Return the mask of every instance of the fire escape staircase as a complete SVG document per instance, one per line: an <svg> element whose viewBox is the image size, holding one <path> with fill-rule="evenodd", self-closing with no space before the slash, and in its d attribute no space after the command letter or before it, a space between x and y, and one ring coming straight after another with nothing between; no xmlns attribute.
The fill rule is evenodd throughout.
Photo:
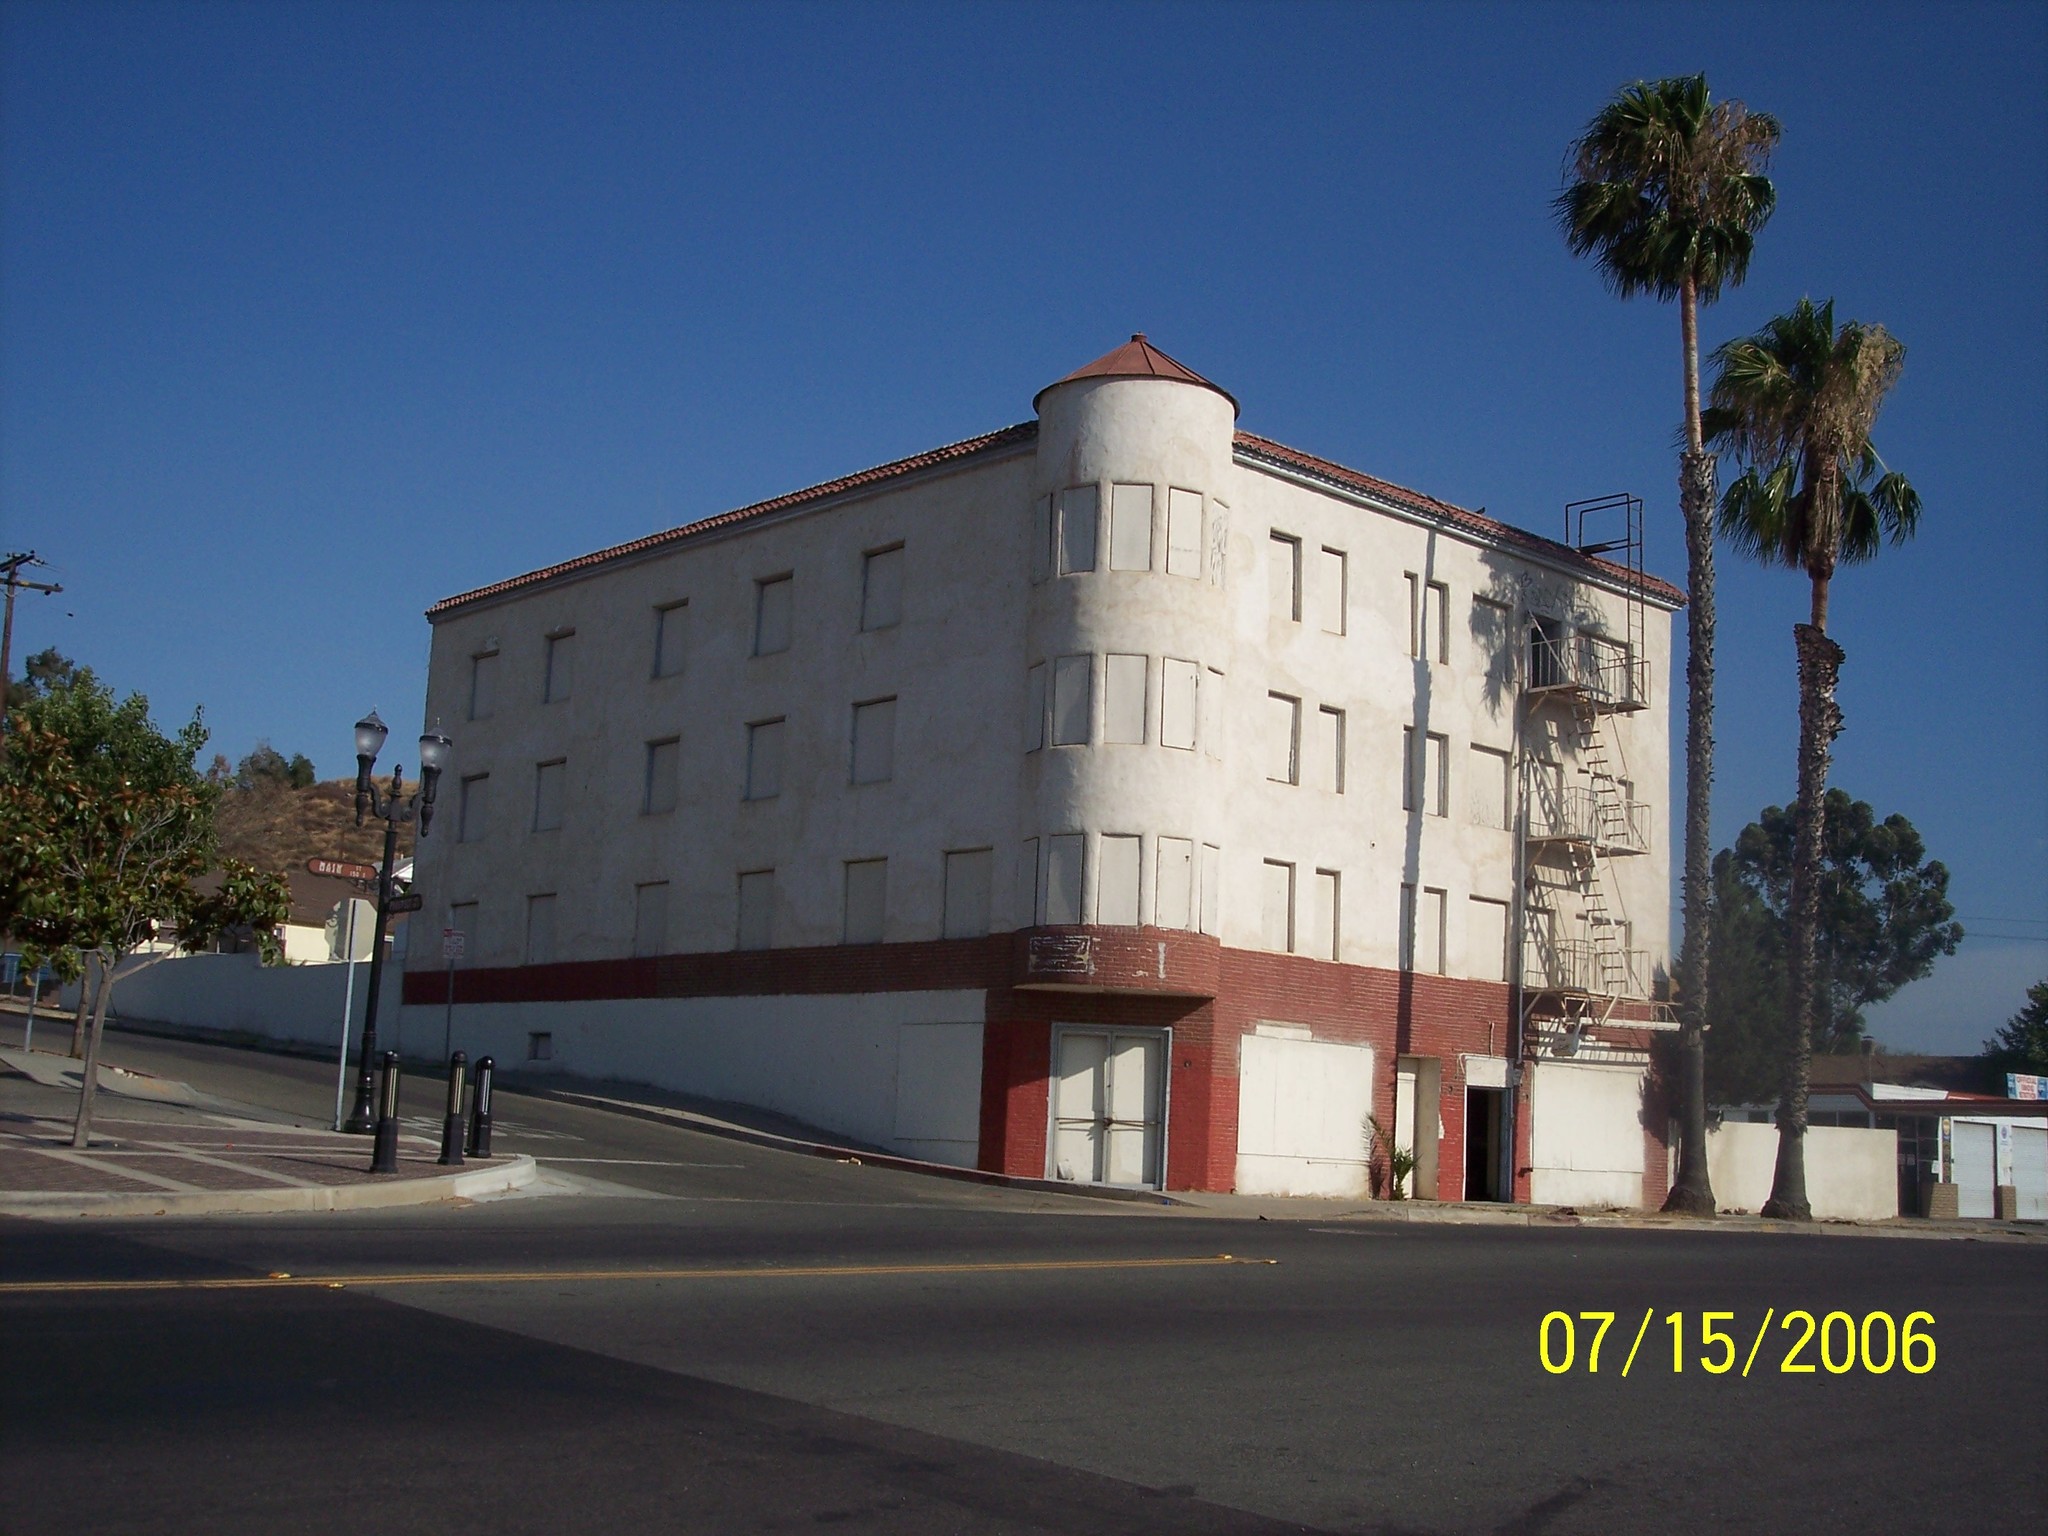
<svg viewBox="0 0 2048 1536"><path fill-rule="evenodd" d="M1524 1025L1539 1036L1565 1040L1574 1051L1587 1026L1607 1023L1622 1003L1650 1003L1647 956L1628 947L1630 929L1613 876L1612 861L1649 852L1647 807L1635 801L1620 746L1607 727L1611 718L1647 708L1649 688L1642 644L1640 503L1630 498L1606 498L1566 509L1582 530L1586 513L1620 510L1626 518L1626 538L1579 547L1588 554L1621 554L1636 587L1628 593L1625 637L1616 638L1539 619L1532 623L1523 686L1525 740L1554 740L1571 748L1570 769L1524 753L1522 835ZM1556 925L1574 919L1580 936L1565 937Z"/></svg>

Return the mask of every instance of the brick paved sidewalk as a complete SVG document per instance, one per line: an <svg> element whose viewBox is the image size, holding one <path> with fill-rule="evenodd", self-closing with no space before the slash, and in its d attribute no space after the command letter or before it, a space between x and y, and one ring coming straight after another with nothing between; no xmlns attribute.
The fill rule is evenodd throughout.
<svg viewBox="0 0 2048 1536"><path fill-rule="evenodd" d="M243 1124L196 1125L98 1115L90 1150L73 1150L69 1120L0 1114L0 1192L21 1193L49 1191L134 1193L159 1190L178 1192L343 1185L393 1177L369 1173L371 1138L316 1130ZM444 1171L437 1166L438 1145L417 1136L400 1136L400 1176L433 1177Z"/></svg>

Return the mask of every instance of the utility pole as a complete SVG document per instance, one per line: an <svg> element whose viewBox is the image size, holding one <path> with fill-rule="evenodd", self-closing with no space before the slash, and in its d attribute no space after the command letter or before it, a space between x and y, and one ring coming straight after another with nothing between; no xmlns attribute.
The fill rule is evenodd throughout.
<svg viewBox="0 0 2048 1536"><path fill-rule="evenodd" d="M20 573L24 567L45 565L33 551L10 553L0 561L0 572L4 572L5 600L4 624L0 624L0 757L4 757L7 725L6 694L11 685L11 634L17 590L25 589L53 595L63 590L60 584L35 582L24 578Z"/></svg>

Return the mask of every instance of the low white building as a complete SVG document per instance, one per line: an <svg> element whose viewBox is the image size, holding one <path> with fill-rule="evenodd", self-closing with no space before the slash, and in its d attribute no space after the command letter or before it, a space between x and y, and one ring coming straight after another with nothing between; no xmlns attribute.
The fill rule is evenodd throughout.
<svg viewBox="0 0 2048 1536"><path fill-rule="evenodd" d="M1154 1186L1356 1194L1387 1179L1368 1116L1416 1159L1423 1194L1630 1205L1662 1197L1667 1116L1645 1065L1666 958L1669 621L1683 594L1640 571L1640 503L1614 498L1566 545L1238 430L1234 399L1139 338L1039 392L1035 420L467 592L435 605L427 711L457 742L433 835L419 842L416 891L466 937L455 1033L468 1049L760 1104L894 1150L1011 1173ZM408 1003L438 1010L446 982L426 944L409 962Z"/></svg>

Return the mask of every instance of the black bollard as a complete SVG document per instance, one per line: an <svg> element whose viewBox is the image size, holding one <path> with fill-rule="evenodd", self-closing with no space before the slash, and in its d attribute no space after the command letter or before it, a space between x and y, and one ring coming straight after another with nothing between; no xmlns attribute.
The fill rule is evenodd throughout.
<svg viewBox="0 0 2048 1536"><path fill-rule="evenodd" d="M463 1142L464 1136L463 1098L467 1059L465 1052L457 1051L449 1057L448 1096L439 1164L445 1166L461 1166L464 1162Z"/></svg>
<svg viewBox="0 0 2048 1536"><path fill-rule="evenodd" d="M491 1100L494 1058L485 1055L477 1064L468 1135L468 1152L470 1156L482 1159L491 1159Z"/></svg>
<svg viewBox="0 0 2048 1536"><path fill-rule="evenodd" d="M397 1115L401 1073L398 1054L392 1050L382 1053L382 1068L379 1081L378 1108L374 1128L373 1158L370 1171L374 1173L396 1173L398 1169L398 1120Z"/></svg>

